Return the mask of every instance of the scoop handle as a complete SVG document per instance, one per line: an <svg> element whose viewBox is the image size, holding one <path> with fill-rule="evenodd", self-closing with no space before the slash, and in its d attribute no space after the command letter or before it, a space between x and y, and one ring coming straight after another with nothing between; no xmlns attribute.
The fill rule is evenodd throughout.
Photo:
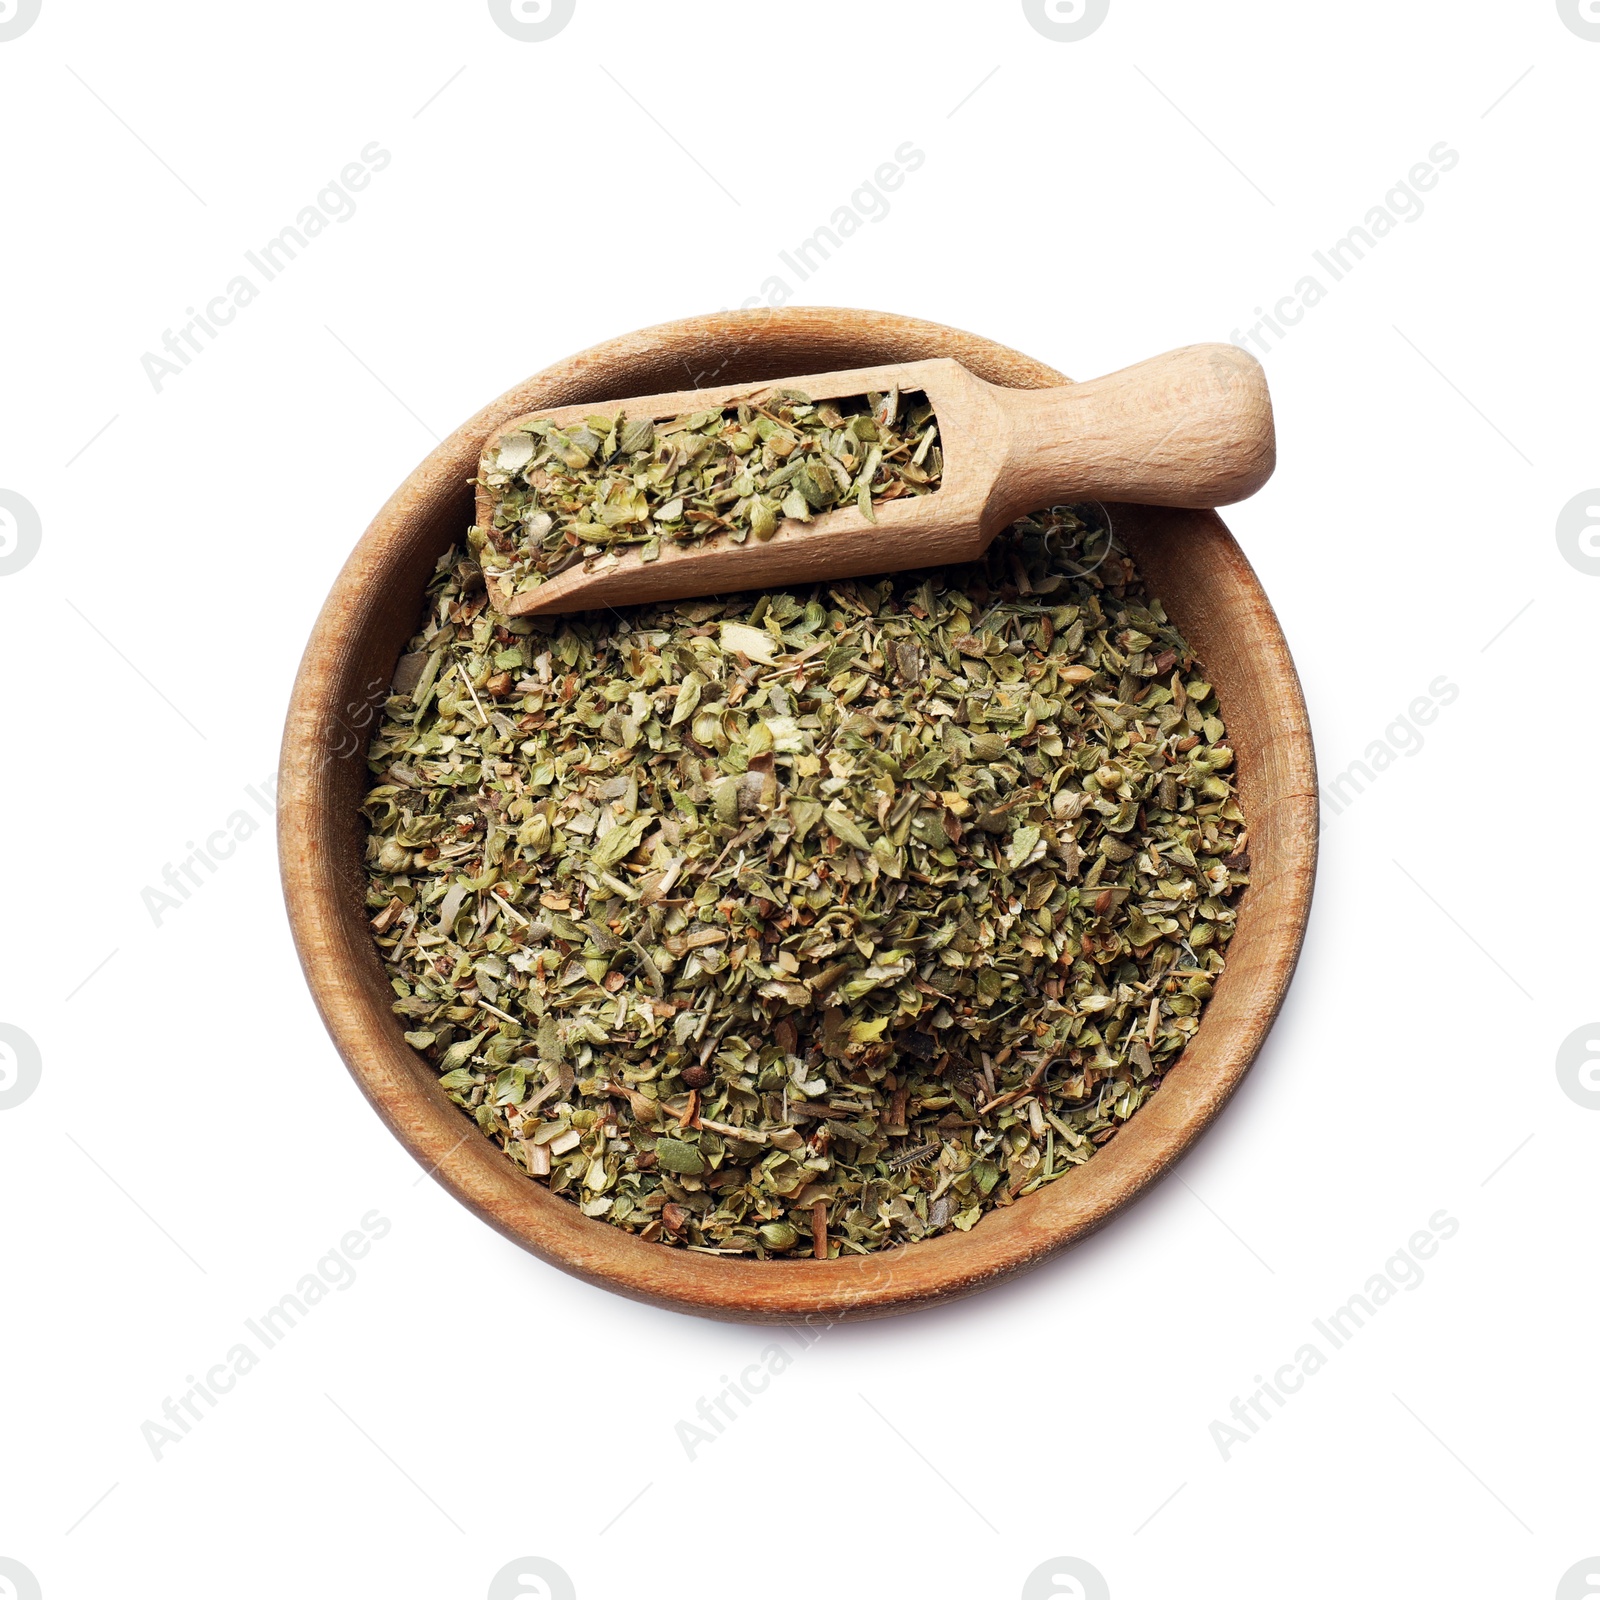
<svg viewBox="0 0 1600 1600"><path fill-rule="evenodd" d="M1039 506L1093 499L1197 509L1227 505L1251 496L1269 479L1275 464L1275 438L1270 397L1263 368L1248 352L1227 344L1203 344L1180 348L1091 381L1046 390L996 390L1009 425L1007 465L997 484L999 522Z"/></svg>

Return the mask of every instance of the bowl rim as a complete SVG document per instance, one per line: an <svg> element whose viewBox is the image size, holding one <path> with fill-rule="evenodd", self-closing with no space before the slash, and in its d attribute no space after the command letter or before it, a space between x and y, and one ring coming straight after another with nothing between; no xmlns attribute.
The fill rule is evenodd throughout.
<svg viewBox="0 0 1600 1600"><path fill-rule="evenodd" d="M1301 950L1315 879L1318 821L1314 757L1304 700L1282 631L1250 564L1215 513L1112 507L1137 563L1224 691L1253 853L1269 870L1245 893L1227 967L1196 1036L1155 1094L1093 1159L972 1228L868 1256L765 1263L660 1246L582 1213L529 1177L470 1123L438 1086L436 1072L405 1043L365 921L355 800L364 789L366 736L438 554L461 535L480 443L500 423L523 412L576 402L598 403L670 387L644 377L682 368L699 385L734 367L731 382L948 354L991 381L1029 389L1071 381L1046 365L980 336L913 318L862 310L793 307L697 316L640 330L571 355L518 384L475 414L424 458L378 512L339 572L312 630L291 695L280 760L278 833L280 870L291 929L306 980L335 1047L366 1096L417 1162L470 1210L535 1255L587 1281L654 1305L727 1320L828 1322L894 1315L976 1292L1035 1266L1088 1236L1167 1173L1213 1121L1255 1060L1282 1002ZM1243 736L1235 720L1247 698L1259 723ZM395 589L412 594L411 610L401 613ZM1192 579L1193 597L1170 592Z"/></svg>

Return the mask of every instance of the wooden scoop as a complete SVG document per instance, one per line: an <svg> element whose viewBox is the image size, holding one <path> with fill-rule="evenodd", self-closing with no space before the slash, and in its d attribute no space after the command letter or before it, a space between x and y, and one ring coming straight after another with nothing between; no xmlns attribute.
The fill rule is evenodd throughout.
<svg viewBox="0 0 1600 1600"><path fill-rule="evenodd" d="M1231 344L1187 346L1089 382L1038 390L1003 388L976 377L954 360L941 359L550 409L514 419L486 441L485 454L536 416L565 426L613 409L655 421L737 404L782 387L820 401L888 391L923 392L934 409L945 463L936 492L877 503L875 524L853 506L826 512L808 523L785 519L770 540L735 543L724 536L685 545L662 540L658 559L643 561L636 545L600 553L515 596L494 592L497 609L514 616L560 613L966 562L979 557L997 532L1028 511L1096 499L1206 510L1244 499L1262 487L1275 466L1274 430L1265 374L1256 359ZM476 520L487 527L494 497L479 486Z"/></svg>

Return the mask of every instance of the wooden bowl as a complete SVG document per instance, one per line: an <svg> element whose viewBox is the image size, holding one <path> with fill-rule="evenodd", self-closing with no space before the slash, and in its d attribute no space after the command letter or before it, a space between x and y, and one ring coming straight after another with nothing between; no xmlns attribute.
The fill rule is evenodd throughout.
<svg viewBox="0 0 1600 1600"><path fill-rule="evenodd" d="M581 1213L525 1174L445 1097L433 1068L406 1044L363 911L362 817L367 737L400 654L415 629L434 561L470 524L479 447L490 431L519 412L699 386L948 356L995 383L1032 389L1069 381L1021 353L940 325L875 312L801 308L703 316L634 333L561 361L488 405L430 454L390 498L352 552L322 610L297 674L281 755L279 845L288 913L306 977L334 1042L357 1081L404 1146L466 1206L532 1253L588 1281L673 1310L744 1321L887 1317L972 1293L1032 1267L1090 1234L1170 1169L1223 1108L1259 1050L1286 991L1302 942L1316 866L1317 802L1310 732L1297 675L1275 616L1247 560L1215 514L1113 506L1113 525L1216 685L1228 723L1250 835L1253 882L1244 895L1226 966L1195 1039L1155 1094L1092 1160L974 1227L869 1257L773 1262L717 1257L655 1244Z"/></svg>

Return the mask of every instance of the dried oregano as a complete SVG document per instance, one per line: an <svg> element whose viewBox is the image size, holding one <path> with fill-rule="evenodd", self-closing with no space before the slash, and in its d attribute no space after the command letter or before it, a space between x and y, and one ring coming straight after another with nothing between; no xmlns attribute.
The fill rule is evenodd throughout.
<svg viewBox="0 0 1600 1600"><path fill-rule="evenodd" d="M435 1065L447 1091L524 1170L594 1216L661 1242L756 1256L870 1251L961 1228L1089 1159L1153 1091L1193 1034L1219 971L1249 863L1219 708L1201 667L1101 525L1062 509L1019 521L976 566L576 618L506 620L489 609L481 565L457 549L442 557L370 752L368 907L410 1043Z"/></svg>
<svg viewBox="0 0 1600 1600"><path fill-rule="evenodd" d="M471 542L486 573L506 597L531 589L576 561L635 545L644 560L656 559L662 542L769 540L785 519L806 523L819 513L852 505L874 522L876 504L936 490L943 470L936 421L924 394L893 391L815 403L798 390L778 388L732 405L661 421L600 414L564 427L540 418L502 435L480 461L479 482L489 495L490 512Z"/></svg>

